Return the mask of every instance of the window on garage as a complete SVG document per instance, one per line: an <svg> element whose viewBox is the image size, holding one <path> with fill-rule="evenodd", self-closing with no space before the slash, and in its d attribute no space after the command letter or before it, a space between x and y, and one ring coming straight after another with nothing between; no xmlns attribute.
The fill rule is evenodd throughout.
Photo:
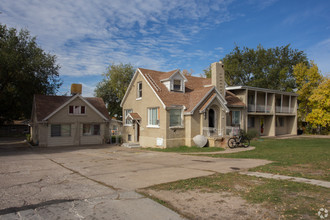
<svg viewBox="0 0 330 220"><path fill-rule="evenodd" d="M71 125L69 124L52 124L51 127L51 137L67 137L71 136Z"/></svg>
<svg viewBox="0 0 330 220"><path fill-rule="evenodd" d="M83 136L89 136L96 135L100 135L100 124L83 124Z"/></svg>

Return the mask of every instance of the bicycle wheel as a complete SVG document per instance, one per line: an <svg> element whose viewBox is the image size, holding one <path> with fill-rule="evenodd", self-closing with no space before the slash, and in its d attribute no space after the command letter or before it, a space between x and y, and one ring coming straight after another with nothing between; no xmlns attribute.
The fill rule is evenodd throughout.
<svg viewBox="0 0 330 220"><path fill-rule="evenodd" d="M250 143L250 140L247 138L245 138L241 140L241 145L246 148L249 147Z"/></svg>
<svg viewBox="0 0 330 220"><path fill-rule="evenodd" d="M236 146L236 138L230 138L228 141L228 147L231 148L235 148Z"/></svg>

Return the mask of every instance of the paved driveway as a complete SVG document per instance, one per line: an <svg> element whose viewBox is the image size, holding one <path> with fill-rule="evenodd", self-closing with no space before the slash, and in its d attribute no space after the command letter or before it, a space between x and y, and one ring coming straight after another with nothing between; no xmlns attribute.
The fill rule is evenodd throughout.
<svg viewBox="0 0 330 220"><path fill-rule="evenodd" d="M125 219L182 219L179 215L139 194L135 193L136 189L162 183L195 177L210 175L216 172L226 173L236 170L243 170L268 163L264 160L215 158L182 155L174 153L163 153L117 147L109 145L82 147L30 148L25 144L5 145L0 144L0 219L15 218L19 219L19 217L49 219L61 218L78 219L86 218Z"/></svg>

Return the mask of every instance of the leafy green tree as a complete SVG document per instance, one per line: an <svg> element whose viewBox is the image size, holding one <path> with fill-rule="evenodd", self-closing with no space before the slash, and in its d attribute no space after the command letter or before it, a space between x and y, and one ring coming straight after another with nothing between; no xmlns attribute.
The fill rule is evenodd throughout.
<svg viewBox="0 0 330 220"><path fill-rule="evenodd" d="M320 72L316 64L312 61L310 67L304 63L300 63L294 66L293 76L294 75L295 76L297 88L298 99L299 105L299 109L298 113L299 121L306 121L306 117L312 110L312 106L310 102L310 98L312 95L315 89L317 89L320 84L322 83L323 79L323 77Z"/></svg>
<svg viewBox="0 0 330 220"><path fill-rule="evenodd" d="M245 47L241 48L236 46L231 53L227 54L223 59L224 64L226 81L228 85L242 85L273 89L284 91L292 91L296 88L295 79L293 75L293 66L301 62L308 64L307 58L304 52L299 50L290 48L290 45L266 49L259 45L257 49L253 49Z"/></svg>
<svg viewBox="0 0 330 220"><path fill-rule="evenodd" d="M58 90L62 83L59 77L59 65L56 64L56 56L50 54L45 52L37 45L35 37L31 37L28 30L20 30L19 32L13 28L9 28L5 25L0 24L0 108L0 123L16 119L30 118L31 114L33 98L34 94L55 94Z"/></svg>
<svg viewBox="0 0 330 220"><path fill-rule="evenodd" d="M211 78L211 65L210 65L205 69L204 69L202 74L199 74L202 76L200 77Z"/></svg>
<svg viewBox="0 0 330 220"><path fill-rule="evenodd" d="M103 74L103 81L99 82L95 90L95 95L102 98L106 104L109 112L110 116L115 116L120 117L122 114L122 110L120 106L121 101L123 98L133 76L135 71L134 67L130 64L122 64L117 65L113 64L109 65L107 72Z"/></svg>

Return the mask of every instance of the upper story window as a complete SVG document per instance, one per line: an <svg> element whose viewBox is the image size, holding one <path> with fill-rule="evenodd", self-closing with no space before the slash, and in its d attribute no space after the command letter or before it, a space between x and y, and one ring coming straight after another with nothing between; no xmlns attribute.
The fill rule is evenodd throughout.
<svg viewBox="0 0 330 220"><path fill-rule="evenodd" d="M84 106L69 106L69 114L79 115L80 114L85 114L86 112L86 107Z"/></svg>
<svg viewBox="0 0 330 220"><path fill-rule="evenodd" d="M159 108L148 108L148 126L155 127L159 127Z"/></svg>
<svg viewBox="0 0 330 220"><path fill-rule="evenodd" d="M182 91L182 85L181 80L173 80L173 90L176 91Z"/></svg>
<svg viewBox="0 0 330 220"><path fill-rule="evenodd" d="M125 125L132 125L132 120L128 118L127 119L128 114L133 112L133 110L131 109L125 109L124 114L125 112Z"/></svg>
<svg viewBox="0 0 330 220"><path fill-rule="evenodd" d="M182 126L182 109L170 109L170 127L178 127Z"/></svg>
<svg viewBox="0 0 330 220"><path fill-rule="evenodd" d="M142 82L138 82L137 85L137 98L142 98Z"/></svg>

